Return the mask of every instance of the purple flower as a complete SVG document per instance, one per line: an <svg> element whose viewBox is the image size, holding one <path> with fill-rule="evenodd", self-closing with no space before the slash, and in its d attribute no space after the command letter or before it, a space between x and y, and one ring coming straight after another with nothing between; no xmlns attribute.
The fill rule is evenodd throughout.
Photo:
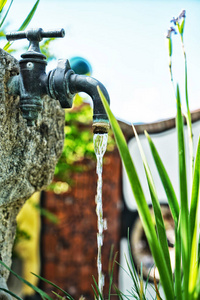
<svg viewBox="0 0 200 300"><path fill-rule="evenodd" d="M170 22L174 23L175 27L177 24L181 19L186 17L186 10L182 10L182 11L177 18L173 17L173 18Z"/></svg>
<svg viewBox="0 0 200 300"><path fill-rule="evenodd" d="M177 34L176 30L172 27L170 27L170 29L168 31L166 38L171 38L171 35L173 31L175 35L176 34Z"/></svg>
<svg viewBox="0 0 200 300"><path fill-rule="evenodd" d="M179 16L178 19L185 18L186 16L186 10L182 10L182 11Z"/></svg>
<svg viewBox="0 0 200 300"><path fill-rule="evenodd" d="M176 25L178 21L179 18L178 17L176 18L172 17L174 18L169 22L175 23L173 24Z"/></svg>

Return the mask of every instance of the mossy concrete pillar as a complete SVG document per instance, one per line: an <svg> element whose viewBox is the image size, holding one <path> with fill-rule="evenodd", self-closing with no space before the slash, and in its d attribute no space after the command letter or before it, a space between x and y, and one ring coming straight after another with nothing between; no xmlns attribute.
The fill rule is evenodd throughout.
<svg viewBox="0 0 200 300"><path fill-rule="evenodd" d="M52 180L56 163L62 151L64 136L64 111L57 100L54 100L47 96L44 96L43 109L38 118L35 125L31 127L27 127L27 122L22 116L19 104L20 100L18 96L10 96L7 92L7 82L11 76L18 74L19 70L18 63L10 54L0 49L0 258L6 265L11 266L12 249L15 236L16 226L16 216L26 200L35 192L44 189ZM0 286L5 288L9 273L3 266L0 266ZM0 299L5 299L10 297L2 292Z"/></svg>

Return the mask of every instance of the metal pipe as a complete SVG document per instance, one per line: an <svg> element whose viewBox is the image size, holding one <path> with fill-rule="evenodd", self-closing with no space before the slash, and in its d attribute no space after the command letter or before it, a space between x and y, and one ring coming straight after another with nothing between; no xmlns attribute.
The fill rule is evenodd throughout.
<svg viewBox="0 0 200 300"><path fill-rule="evenodd" d="M107 100L108 104L110 104L110 100L109 95L106 89L103 84L94 78L88 76L75 74L73 74L69 77L69 81L68 83L69 89L72 94L83 92L87 93L92 99L93 103L93 129L94 133L104 133L108 132L109 128L109 121L102 102L97 89L98 85Z"/></svg>

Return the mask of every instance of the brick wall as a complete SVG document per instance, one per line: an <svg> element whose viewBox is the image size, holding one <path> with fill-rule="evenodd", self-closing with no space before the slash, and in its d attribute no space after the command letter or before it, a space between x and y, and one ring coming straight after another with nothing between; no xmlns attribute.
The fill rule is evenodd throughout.
<svg viewBox="0 0 200 300"><path fill-rule="evenodd" d="M52 192L45 192L43 195L42 205L60 219L59 224L54 224L45 219L43 221L41 237L42 267L42 276L52 281L72 295L75 299L79 299L81 295L85 296L87 300L94 299L94 295L91 286L93 283L92 274L97 280L97 269L96 265L97 251L96 232L97 234L97 221L95 200L97 179L95 162L85 162L88 166L88 170L81 173L74 173L72 177L74 184L70 192L57 195ZM103 202L104 216L107 220L108 228L104 233L104 243L102 251L103 263L103 271L106 276L106 283L104 289L104 295L106 296L108 292L108 263L112 243L114 246L114 252L119 251L121 212L121 163L118 152L115 148L114 152L106 153L104 160L103 171ZM42 287L46 292L50 293L53 288L43 282ZM114 282L118 284L118 268L116 264L114 275Z"/></svg>

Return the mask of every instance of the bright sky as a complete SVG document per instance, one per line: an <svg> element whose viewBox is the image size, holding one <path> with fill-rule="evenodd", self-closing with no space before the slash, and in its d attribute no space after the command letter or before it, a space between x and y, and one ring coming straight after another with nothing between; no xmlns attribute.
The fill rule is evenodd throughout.
<svg viewBox="0 0 200 300"><path fill-rule="evenodd" d="M117 118L132 122L149 122L160 119L175 116L176 106L168 70L168 51L165 37L168 29L171 25L170 20L174 17L178 16L182 9L186 9L185 45L188 61L188 73L190 104L191 109L200 108L200 2L191 0L185 1L175 1L111 0L81 0L41 0L38 9L29 27L41 27L46 30L64 27L66 34L65 38L58 40L52 45L52 49L58 58L70 58L77 55L89 60L93 69L92 76L98 79L106 86L111 98L111 107ZM10 18L12 22L9 27L9 31L18 29L27 13L29 12L35 1L15 0L10 13ZM174 79L181 83L184 79L183 59L179 36L177 35L172 37L174 42L174 61L175 71ZM182 90L182 99L184 102L184 94ZM20 43L16 41L15 46ZM55 63L50 68L55 67Z"/></svg>

